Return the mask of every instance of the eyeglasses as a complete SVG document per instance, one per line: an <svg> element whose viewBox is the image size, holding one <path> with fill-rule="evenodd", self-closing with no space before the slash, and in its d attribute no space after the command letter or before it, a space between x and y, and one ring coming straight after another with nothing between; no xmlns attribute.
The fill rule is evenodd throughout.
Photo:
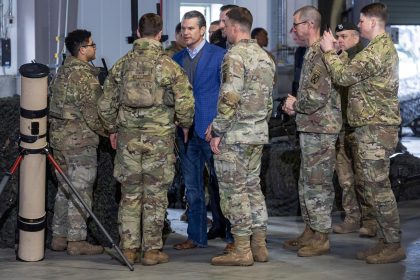
<svg viewBox="0 0 420 280"><path fill-rule="evenodd" d="M86 47L84 48L88 47L91 47L96 48L96 43L91 43L93 44L84 45L80 47Z"/></svg>
<svg viewBox="0 0 420 280"><path fill-rule="evenodd" d="M303 24L309 22L307 21L302 21L304 22L294 23L293 24L293 28L296 28L298 25Z"/></svg>

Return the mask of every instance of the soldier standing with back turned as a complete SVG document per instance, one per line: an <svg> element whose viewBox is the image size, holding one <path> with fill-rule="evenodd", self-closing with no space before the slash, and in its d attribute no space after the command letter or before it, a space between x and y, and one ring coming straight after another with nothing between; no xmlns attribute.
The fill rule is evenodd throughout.
<svg viewBox="0 0 420 280"><path fill-rule="evenodd" d="M160 16L148 12L140 18L137 34L140 38L135 41L132 49L113 66L104 85L104 94L98 103L99 114L110 134L111 145L117 149L114 165L114 176L121 184L121 196L118 219L119 225L120 243L123 253L131 264L138 260L138 254L145 252L141 261L143 265L154 265L170 261L168 255L162 251L162 231L167 203L167 190L174 176L174 148L175 126L174 122L175 114L180 127L184 129L184 135L188 135L188 130L192 123L194 112L194 102L191 86L184 72L163 50L160 42L163 24Z"/></svg>

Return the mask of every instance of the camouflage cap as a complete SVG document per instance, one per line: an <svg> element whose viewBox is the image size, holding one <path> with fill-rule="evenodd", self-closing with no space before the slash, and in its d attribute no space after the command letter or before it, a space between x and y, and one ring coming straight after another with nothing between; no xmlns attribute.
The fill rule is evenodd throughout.
<svg viewBox="0 0 420 280"><path fill-rule="evenodd" d="M347 30L352 30L359 31L358 27L353 23L351 22L345 22L338 24L335 29L336 34L338 32L339 32Z"/></svg>

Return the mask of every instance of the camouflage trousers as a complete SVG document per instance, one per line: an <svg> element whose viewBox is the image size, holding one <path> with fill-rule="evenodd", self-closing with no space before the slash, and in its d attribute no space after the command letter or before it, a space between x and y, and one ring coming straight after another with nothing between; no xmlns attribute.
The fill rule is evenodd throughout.
<svg viewBox="0 0 420 280"><path fill-rule="evenodd" d="M118 218L120 239L120 246L124 249L141 249L144 251L155 249L161 249L163 245L162 238L162 231L164 223L165 213L168 204L167 195L168 188L174 176L174 168L175 158L173 149L174 147L174 141L173 137L165 136L155 136L144 134L140 134L125 132L119 132L117 139L117 152L115 160L114 176L121 184L121 198L119 208Z"/></svg>
<svg viewBox="0 0 420 280"><path fill-rule="evenodd" d="M357 186L363 193L363 197L370 200L370 204L374 205L374 214L379 227L378 233L380 237L383 237L387 243L391 243L400 242L401 236L399 215L395 198L391 188L391 184L389 178L390 161L389 157L394 153L398 140L398 126L390 126L369 125L355 128L355 135L357 142L356 156L355 159L358 182L356 182Z"/></svg>
<svg viewBox="0 0 420 280"><path fill-rule="evenodd" d="M337 153L336 158L336 170L339 184L342 189L342 203L346 216L346 220L356 223L362 222L362 226L370 227L376 224L374 207L372 204L372 198L364 198L364 193L358 188L356 188L356 183L357 179L355 170L356 166L354 161L357 142L355 137L354 128L341 129L336 145L336 149Z"/></svg>
<svg viewBox="0 0 420 280"><path fill-rule="evenodd" d="M260 181L260 177L261 161L263 145L250 145L242 144L228 145L224 144L222 139L221 150L221 155L214 155L215 163L215 168L219 184L220 199L220 203L223 214L228 218L231 223L231 234L239 236L248 236L252 235L252 229L258 228L266 230L267 226L268 216L266 207L265 198L261 190Z"/></svg>
<svg viewBox="0 0 420 280"><path fill-rule="evenodd" d="M83 206L78 200L59 173L55 171L59 183L57 193L55 198L54 213L52 225L53 236L62 237L67 237L67 241L77 241L86 240L87 232L86 220L89 215ZM82 149L67 151L54 150L54 157L72 184L89 207L92 205L92 199L93 185L95 181L97 172L97 152L95 147L87 147Z"/></svg>
<svg viewBox="0 0 420 280"><path fill-rule="evenodd" d="M313 230L324 233L330 232L331 226L331 214L334 198L333 176L335 163L335 145L338 134L322 134L301 132L299 136L301 151L301 160L300 173L298 185L299 198L302 214L305 224L310 226Z"/></svg>

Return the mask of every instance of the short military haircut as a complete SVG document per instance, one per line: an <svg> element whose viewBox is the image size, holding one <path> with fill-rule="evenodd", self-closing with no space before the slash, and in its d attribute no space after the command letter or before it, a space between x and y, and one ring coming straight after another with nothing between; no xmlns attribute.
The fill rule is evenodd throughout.
<svg viewBox="0 0 420 280"><path fill-rule="evenodd" d="M67 49L70 53L73 56L77 57L80 48L88 43L91 36L91 32L86 30L77 29L73 31L68 33L67 37L65 39L65 44Z"/></svg>
<svg viewBox="0 0 420 280"><path fill-rule="evenodd" d="M378 18L384 22L386 24L388 20L388 14L387 7L385 4L381 3L373 3L363 7L360 12L362 14L365 16L370 17L374 17Z"/></svg>
<svg viewBox="0 0 420 280"><path fill-rule="evenodd" d="M258 27L256 28L254 28L251 33L251 38L253 39L257 38L255 37L262 32L263 32L267 34L268 34L266 30L264 28Z"/></svg>
<svg viewBox="0 0 420 280"><path fill-rule="evenodd" d="M217 20L212 22L211 23L210 25L220 25L220 20Z"/></svg>
<svg viewBox="0 0 420 280"><path fill-rule="evenodd" d="M178 34L181 32L181 22L177 24L175 29L175 33Z"/></svg>
<svg viewBox="0 0 420 280"><path fill-rule="evenodd" d="M245 32L250 32L252 27L253 19L252 15L248 9L244 7L238 7L230 10L226 15L229 19L231 22L239 24L242 28L240 29Z"/></svg>
<svg viewBox="0 0 420 280"><path fill-rule="evenodd" d="M300 20L301 22L305 21L313 23L315 28L320 28L321 24L321 15L317 8L313 6L307 5L309 6L304 6L295 11L293 15L299 15Z"/></svg>
<svg viewBox="0 0 420 280"><path fill-rule="evenodd" d="M162 20L159 15L152 13L146 13L140 18L138 26L138 29L141 37L153 37L157 35L161 30L162 32L163 24Z"/></svg>
<svg viewBox="0 0 420 280"><path fill-rule="evenodd" d="M197 18L199 27L200 28L204 26L205 28L206 24L206 20L203 14L198 11L194 10L192 11L186 12L183 17L182 20L188 19Z"/></svg>
<svg viewBox="0 0 420 280"><path fill-rule="evenodd" d="M226 10L231 10L231 9L239 7L239 6L231 4L227 4L229 5L223 5L220 9L221 12L228 11Z"/></svg>

